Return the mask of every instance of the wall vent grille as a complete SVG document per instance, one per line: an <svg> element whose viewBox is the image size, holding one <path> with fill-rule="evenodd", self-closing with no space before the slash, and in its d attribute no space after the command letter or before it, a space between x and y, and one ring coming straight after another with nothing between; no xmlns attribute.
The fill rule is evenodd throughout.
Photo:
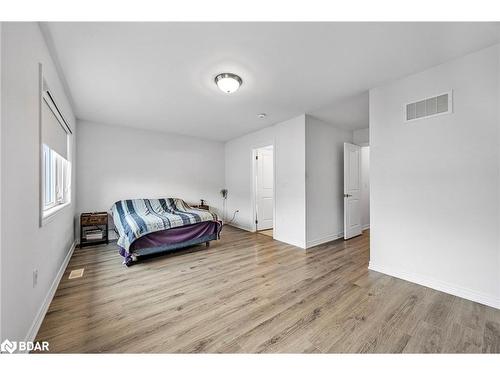
<svg viewBox="0 0 500 375"><path fill-rule="evenodd" d="M452 91L447 92L433 97L427 98L414 102L406 104L405 109L405 121L412 121L435 116L439 115L448 114L452 112Z"/></svg>

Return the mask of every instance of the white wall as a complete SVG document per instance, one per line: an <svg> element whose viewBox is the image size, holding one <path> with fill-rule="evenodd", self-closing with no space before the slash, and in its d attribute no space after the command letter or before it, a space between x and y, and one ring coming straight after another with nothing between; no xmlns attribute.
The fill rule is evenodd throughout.
<svg viewBox="0 0 500 375"><path fill-rule="evenodd" d="M365 146L369 145L369 128L364 128L366 129L358 129L353 131L353 143L361 146Z"/></svg>
<svg viewBox="0 0 500 375"><path fill-rule="evenodd" d="M361 190L361 222L363 229L369 228L370 222L370 150L369 146L365 146L361 148L361 181L362 185Z"/></svg>
<svg viewBox="0 0 500 375"><path fill-rule="evenodd" d="M143 130L79 121L78 125L79 131L77 143L77 178L78 182L77 213L92 211L108 211L114 202L123 199L169 197L179 197L190 203L199 204L199 199L205 199L215 212L221 211L222 199L219 193L224 186L224 143L154 131Z"/></svg>
<svg viewBox="0 0 500 375"><path fill-rule="evenodd" d="M497 97L497 121L499 121L500 123L500 93ZM498 253L498 268L499 272L497 273L498 281L498 285L500 285L500 250ZM500 72L500 47L498 49L498 64L497 71ZM498 85L499 90L500 88L500 73L497 75ZM500 220L498 220L498 225L497 234L498 232L500 237L500 224ZM498 199L498 212L500 212L500 199ZM500 131L498 131L498 141L500 145ZM498 154L498 162L500 166L500 151ZM500 238L499 237L499 243L500 242Z"/></svg>
<svg viewBox="0 0 500 375"><path fill-rule="evenodd" d="M352 142L352 131L339 129L307 114L306 119L306 226L307 247L313 246L339 238L343 235L343 154L344 142Z"/></svg>
<svg viewBox="0 0 500 375"><path fill-rule="evenodd" d="M227 142L225 146L225 180L228 191L227 212L230 218L235 210L239 210L234 222L235 225L247 230L255 231L252 182L252 149L268 145L274 144L275 176L275 211L274 238L278 240L304 248L306 244L305 237L305 114L295 118Z"/></svg>
<svg viewBox="0 0 500 375"><path fill-rule="evenodd" d="M74 241L74 229L73 222L75 197L74 192L76 187L74 177L72 204L58 212L50 222L39 228L39 62L43 63L45 76L57 100L72 128L76 132L74 117L37 23L4 23L2 27L1 100L1 142L2 182L1 193L2 255L1 270L1 315L2 337L14 340L33 339L40 314L48 298L53 283ZM33 272L38 269L38 285L33 287ZM74 163L73 157L74 143L70 149L70 160Z"/></svg>
<svg viewBox="0 0 500 375"><path fill-rule="evenodd" d="M496 45L370 91L371 225L371 251L370 268L480 302L500 307L499 225L500 189L499 173L500 159L499 110L499 70L500 46ZM403 104L444 92L453 89L453 114L404 123Z"/></svg>
<svg viewBox="0 0 500 375"><path fill-rule="evenodd" d="M2 111L2 22L0 22L0 293L1 295L2 289L2 229L2 214L1 216L2 208L2 172ZM2 299L0 295L0 341L1 342L3 341L2 328Z"/></svg>

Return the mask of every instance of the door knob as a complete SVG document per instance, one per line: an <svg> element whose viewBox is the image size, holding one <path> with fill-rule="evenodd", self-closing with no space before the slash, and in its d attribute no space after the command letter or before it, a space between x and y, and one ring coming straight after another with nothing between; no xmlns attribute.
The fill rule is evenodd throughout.
<svg viewBox="0 0 500 375"><path fill-rule="evenodd" d="M350 194L344 194L344 197L347 198L353 196Z"/></svg>

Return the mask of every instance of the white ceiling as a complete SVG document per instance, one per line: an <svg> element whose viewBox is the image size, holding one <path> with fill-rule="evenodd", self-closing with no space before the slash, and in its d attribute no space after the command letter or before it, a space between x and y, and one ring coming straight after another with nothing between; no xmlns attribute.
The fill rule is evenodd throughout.
<svg viewBox="0 0 500 375"><path fill-rule="evenodd" d="M314 111L308 112L315 117L332 124L337 127L348 130L367 128L369 125L369 95L368 90L355 96L343 98Z"/></svg>
<svg viewBox="0 0 500 375"><path fill-rule="evenodd" d="M224 141L303 113L310 113L317 117L348 129L367 127L367 90L383 83L430 67L481 48L500 42L500 23L49 23L44 26L50 47L54 50L69 88L77 118L111 124L166 131ZM222 94L212 80L220 72L232 72L241 76L244 82L239 91L231 95ZM263 111L269 114L263 121L255 116Z"/></svg>

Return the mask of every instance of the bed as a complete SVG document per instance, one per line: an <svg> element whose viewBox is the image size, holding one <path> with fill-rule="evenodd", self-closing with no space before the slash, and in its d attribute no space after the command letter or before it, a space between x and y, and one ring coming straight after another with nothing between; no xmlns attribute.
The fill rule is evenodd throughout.
<svg viewBox="0 0 500 375"><path fill-rule="evenodd" d="M175 198L165 198L163 199L142 199L122 200L115 203L111 210L114 223L119 237L117 243L125 265L129 266L144 256L170 252L177 249L204 243L208 246L210 241L219 239L222 226L222 222L218 220L217 215L209 211L191 207L181 199Z"/></svg>

